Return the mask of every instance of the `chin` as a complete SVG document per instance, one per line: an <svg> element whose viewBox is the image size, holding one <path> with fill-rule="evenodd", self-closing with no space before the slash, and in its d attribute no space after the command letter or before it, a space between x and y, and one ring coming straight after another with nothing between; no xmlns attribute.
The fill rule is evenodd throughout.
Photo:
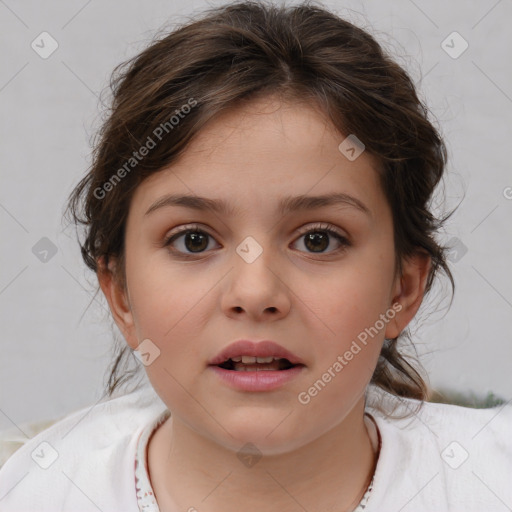
<svg viewBox="0 0 512 512"><path fill-rule="evenodd" d="M285 454L308 443L304 436L304 430L297 422L297 417L290 413L289 409L283 408L275 409L266 413L259 406L251 409L245 408L242 415L239 410L236 418L229 418L225 416L222 425L225 429L221 429L222 439L217 439L218 443L227 447L242 457L244 450L250 454L254 452L257 456L268 456Z"/></svg>

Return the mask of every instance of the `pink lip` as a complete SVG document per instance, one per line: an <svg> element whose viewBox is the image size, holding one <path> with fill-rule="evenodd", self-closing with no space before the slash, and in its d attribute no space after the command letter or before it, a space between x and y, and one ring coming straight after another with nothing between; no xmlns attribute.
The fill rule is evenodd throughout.
<svg viewBox="0 0 512 512"><path fill-rule="evenodd" d="M305 366L301 365L286 370L238 371L226 370L218 366L210 366L211 370L215 372L218 377L231 387L241 391L269 391L274 390L282 386L300 374L304 370Z"/></svg>
<svg viewBox="0 0 512 512"><path fill-rule="evenodd" d="M239 357L244 355L256 357L267 357L271 356L277 358L284 358L289 360L293 364L304 364L302 359L275 342L267 340L258 342L254 342L247 340L238 340L225 348L211 360L209 361L209 365L218 365L223 363L233 357Z"/></svg>

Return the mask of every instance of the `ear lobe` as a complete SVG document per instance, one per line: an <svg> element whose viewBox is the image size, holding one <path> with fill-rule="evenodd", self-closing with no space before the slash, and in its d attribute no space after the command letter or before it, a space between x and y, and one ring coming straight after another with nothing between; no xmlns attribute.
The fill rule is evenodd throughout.
<svg viewBox="0 0 512 512"><path fill-rule="evenodd" d="M431 266L431 258L429 254L423 251L419 251L402 261L402 272L400 276L397 276L392 302L395 306L396 315L388 324L385 333L386 339L392 339L398 337L400 333L404 330L413 318L421 305L424 295L428 277Z"/></svg>
<svg viewBox="0 0 512 512"><path fill-rule="evenodd" d="M114 320L129 345L134 348L138 345L135 330L133 315L126 292L116 278L115 266L116 262L113 260L109 261L108 268L105 264L105 258L101 257L98 261L98 268L97 275L100 287L108 302Z"/></svg>

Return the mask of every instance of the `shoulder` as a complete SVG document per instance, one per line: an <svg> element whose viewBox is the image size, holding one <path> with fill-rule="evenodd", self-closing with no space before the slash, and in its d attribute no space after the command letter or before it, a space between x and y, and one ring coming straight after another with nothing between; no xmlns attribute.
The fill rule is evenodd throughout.
<svg viewBox="0 0 512 512"><path fill-rule="evenodd" d="M27 510L49 511L57 509L81 511L96 510L118 510L120 495L126 502L124 510L137 510L134 481L134 464L136 444L141 431L167 408L151 387L146 387L132 393L96 403L68 415L23 444L5 463L0 470L0 510L8 512Z"/></svg>
<svg viewBox="0 0 512 512"><path fill-rule="evenodd" d="M506 450L512 450L512 440L510 428L512 424L512 404L509 403L495 407L479 409L448 404L425 402L411 399L400 399L387 393L381 393L380 398L380 406L376 407L370 403L368 410L380 419L381 424L397 432L405 438L409 437L413 439L418 436L432 440L453 438L462 440L471 443L481 440L487 443L492 443Z"/></svg>
<svg viewBox="0 0 512 512"><path fill-rule="evenodd" d="M476 409L452 405L423 402L407 399L398 400L385 393L380 395L380 408L368 407L368 412L374 416L382 436L381 458L376 473L376 481L379 476L382 484L394 489L394 506L402 502L403 510L448 510L452 511L507 510L504 504L512 505L512 492L508 480L512 472L512 405L508 404L488 409ZM382 493L380 499L389 500L393 495L393 491L384 499L384 488L375 495Z"/></svg>

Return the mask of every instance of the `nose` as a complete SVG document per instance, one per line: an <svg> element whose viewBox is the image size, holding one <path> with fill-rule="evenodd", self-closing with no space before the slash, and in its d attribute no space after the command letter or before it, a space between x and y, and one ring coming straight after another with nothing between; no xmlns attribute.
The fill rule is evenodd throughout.
<svg viewBox="0 0 512 512"><path fill-rule="evenodd" d="M279 264L279 259L265 248L255 260L245 258L236 252L233 257L233 267L228 276L228 285L222 296L222 309L227 316L238 319L245 317L255 321L276 320L283 318L289 313L291 305L290 296L292 292L287 284L285 267Z"/></svg>

